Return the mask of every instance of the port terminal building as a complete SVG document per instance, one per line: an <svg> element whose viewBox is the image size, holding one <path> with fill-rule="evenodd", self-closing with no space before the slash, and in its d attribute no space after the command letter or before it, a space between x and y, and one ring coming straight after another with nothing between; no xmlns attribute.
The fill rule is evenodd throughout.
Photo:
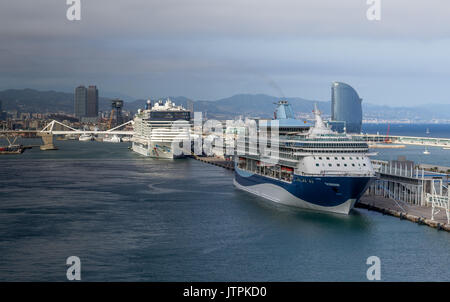
<svg viewBox="0 0 450 302"><path fill-rule="evenodd" d="M402 204L409 204L423 206L431 206L448 207L448 202L450 198L449 183L450 175L445 173L426 170L422 165L417 165L412 161L407 160L403 157L400 157L396 160L389 161L373 160L372 162L377 175L376 179L372 182L367 191L366 194L392 199ZM440 167L440 170L450 169L449 167Z"/></svg>

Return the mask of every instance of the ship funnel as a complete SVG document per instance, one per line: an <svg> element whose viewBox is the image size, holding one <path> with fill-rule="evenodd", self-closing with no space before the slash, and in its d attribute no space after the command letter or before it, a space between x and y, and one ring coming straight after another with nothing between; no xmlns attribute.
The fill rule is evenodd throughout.
<svg viewBox="0 0 450 302"><path fill-rule="evenodd" d="M277 119L295 119L293 111L288 101L284 100L280 100L277 104L277 108L274 114L274 118Z"/></svg>

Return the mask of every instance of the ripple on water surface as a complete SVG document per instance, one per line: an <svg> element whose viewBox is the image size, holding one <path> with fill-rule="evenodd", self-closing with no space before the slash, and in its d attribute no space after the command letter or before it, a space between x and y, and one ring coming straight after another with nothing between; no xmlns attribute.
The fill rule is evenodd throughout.
<svg viewBox="0 0 450 302"><path fill-rule="evenodd" d="M380 257L382 265L382 279L393 281L409 280L413 281L450 280L449 259L446 252L450 249L450 234L359 208L347 216L318 213L281 206L233 188L231 171L189 159L174 161L161 161L144 158L127 150L127 144L111 144L56 141L61 150L50 152L28 150L18 157L0 157L0 164L0 245L0 280L65 280L66 258L72 255L79 256L82 262L82 279L86 281L315 281L366 281L366 258L373 255Z"/></svg>

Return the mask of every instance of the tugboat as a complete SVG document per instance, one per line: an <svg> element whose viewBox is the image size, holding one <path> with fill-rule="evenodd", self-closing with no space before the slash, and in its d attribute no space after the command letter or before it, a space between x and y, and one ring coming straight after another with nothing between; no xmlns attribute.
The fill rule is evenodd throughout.
<svg viewBox="0 0 450 302"><path fill-rule="evenodd" d="M4 147L0 147L0 154L19 154L23 153L26 149L30 149L33 147L29 146L24 146L20 144L15 144L16 141L18 137L17 135L11 142L11 138L7 137L6 138L8 142L8 146Z"/></svg>
<svg viewBox="0 0 450 302"><path fill-rule="evenodd" d="M0 154L19 154L23 153L25 149L28 149L22 145L10 145L6 147L0 147Z"/></svg>

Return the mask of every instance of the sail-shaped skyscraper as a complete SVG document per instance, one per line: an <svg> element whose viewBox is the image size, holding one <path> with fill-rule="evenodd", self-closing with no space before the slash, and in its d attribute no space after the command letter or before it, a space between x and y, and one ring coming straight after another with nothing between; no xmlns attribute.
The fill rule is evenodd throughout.
<svg viewBox="0 0 450 302"><path fill-rule="evenodd" d="M340 82L333 82L331 89L331 98L332 102L331 107L331 124L333 129L340 132L344 131L344 126L347 133L361 133L362 117L362 100L354 88L347 84Z"/></svg>

